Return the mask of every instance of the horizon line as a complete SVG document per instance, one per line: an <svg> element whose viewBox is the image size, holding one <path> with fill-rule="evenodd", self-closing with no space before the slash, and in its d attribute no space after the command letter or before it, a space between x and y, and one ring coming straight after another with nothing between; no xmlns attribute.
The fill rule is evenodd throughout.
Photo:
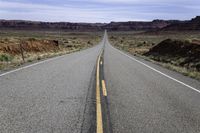
<svg viewBox="0 0 200 133"><path fill-rule="evenodd" d="M35 22L40 22L49 23L47 22L52 23L86 23L84 24L88 23L95 24L99 23L102 24L106 24L114 22L152 22L157 20L160 21L158 20L163 21L187 21L191 20L196 17L198 16L198 15L190 19L160 19L144 20L133 20L121 21L117 21L101 22L90 22L74 21L52 21L36 20L20 19L6 19L0 18L0 21L4 20L7 21L20 21Z"/></svg>

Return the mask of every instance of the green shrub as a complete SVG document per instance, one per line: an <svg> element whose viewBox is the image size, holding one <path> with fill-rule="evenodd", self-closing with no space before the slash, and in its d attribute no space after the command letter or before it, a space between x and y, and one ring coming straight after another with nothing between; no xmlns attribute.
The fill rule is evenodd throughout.
<svg viewBox="0 0 200 133"><path fill-rule="evenodd" d="M36 38L28 38L29 41L36 41Z"/></svg>
<svg viewBox="0 0 200 133"><path fill-rule="evenodd" d="M37 57L37 60L41 60L41 57Z"/></svg>
<svg viewBox="0 0 200 133"><path fill-rule="evenodd" d="M91 44L90 40L89 42L88 40L87 44Z"/></svg>
<svg viewBox="0 0 200 133"><path fill-rule="evenodd" d="M13 57L7 54L0 54L0 61L5 62L7 62L12 61Z"/></svg>
<svg viewBox="0 0 200 133"><path fill-rule="evenodd" d="M33 60L29 59L28 62L33 62Z"/></svg>

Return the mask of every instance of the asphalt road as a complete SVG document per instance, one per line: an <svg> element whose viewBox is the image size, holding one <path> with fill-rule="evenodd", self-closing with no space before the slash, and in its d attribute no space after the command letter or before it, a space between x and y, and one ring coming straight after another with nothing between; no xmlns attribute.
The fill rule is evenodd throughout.
<svg viewBox="0 0 200 133"><path fill-rule="evenodd" d="M106 40L106 43L104 55L104 75L107 85L107 95L108 107L110 114L110 120L112 132L117 133L200 133L200 93L197 91L200 90L200 82L184 76L175 72L165 69L159 66L143 60L139 58L128 55L118 51L109 44L108 40ZM198 90L194 90L178 82L180 81L191 87L193 87ZM150 66L157 71L151 69L145 65ZM160 71L168 76L165 76L159 73ZM171 76L174 79L170 79Z"/></svg>
<svg viewBox="0 0 200 133"><path fill-rule="evenodd" d="M70 133L91 132L95 132L95 104L95 97L94 93L95 68L97 57L103 45L101 45L82 51L49 60L39 64L0 76L0 132L3 133Z"/></svg>
<svg viewBox="0 0 200 133"><path fill-rule="evenodd" d="M93 133L97 131L96 123L100 119L97 119L95 87L96 83L96 64L98 56L103 48L104 50L101 60L100 75L100 86L101 106L102 112L104 132L123 133L200 133L200 94L198 90L200 90L200 82L146 61L139 58L131 56L121 52L110 45L107 38L107 33L104 37L100 44L92 48L60 57L55 58L39 63L3 74L0 74L0 132L5 133L82 133L86 132ZM101 79L105 79L105 83L107 96L102 95Z"/></svg>

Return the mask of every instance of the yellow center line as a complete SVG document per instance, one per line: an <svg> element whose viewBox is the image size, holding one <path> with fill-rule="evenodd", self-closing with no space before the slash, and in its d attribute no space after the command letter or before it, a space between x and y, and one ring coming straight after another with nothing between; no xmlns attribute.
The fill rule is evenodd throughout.
<svg viewBox="0 0 200 133"><path fill-rule="evenodd" d="M100 89L99 80L100 82L99 77L99 65L101 54L100 54L97 61L97 65L96 78L96 125L97 123L96 132L99 133L103 133L103 128L102 119L102 115L101 102L100 93Z"/></svg>
<svg viewBox="0 0 200 133"><path fill-rule="evenodd" d="M106 96L107 96L107 92L105 82L106 81L102 80L102 87L103 95Z"/></svg>

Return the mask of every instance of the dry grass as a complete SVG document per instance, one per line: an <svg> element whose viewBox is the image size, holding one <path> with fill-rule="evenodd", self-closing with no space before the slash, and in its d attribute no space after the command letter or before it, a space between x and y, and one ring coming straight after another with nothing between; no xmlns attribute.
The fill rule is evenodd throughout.
<svg viewBox="0 0 200 133"><path fill-rule="evenodd" d="M130 53L131 54L139 56L147 60L151 61L169 69L179 72L183 74L200 80L200 72L194 69L189 67L188 68L178 65L181 63L179 63L182 58L178 57L176 61L176 57L172 57L175 59L172 61L173 60L166 62L166 59L165 59L160 56L154 56L156 57L148 56L143 55L148 52L151 48L159 43L164 40L170 38L170 39L174 39L185 40L189 42L199 42L200 38L200 36L199 32L165 32L157 34L158 33L144 33L141 31L140 33L132 32L113 32L109 33L110 43L119 49L120 49ZM188 65L190 65L194 64L192 61L191 64ZM200 65L200 62L196 62L199 63ZM159 59L159 60L156 59L160 58Z"/></svg>
<svg viewBox="0 0 200 133"><path fill-rule="evenodd" d="M25 59L25 63L52 57L61 55L73 52L82 50L93 46L97 44L100 40L100 38L99 33L75 32L77 33L67 32L59 32L53 31L55 32L43 31L9 31L5 30L7 31L0 31L0 70L10 69L11 68L24 64L21 54L21 50L20 48L22 48ZM19 46L20 43L22 47Z"/></svg>

